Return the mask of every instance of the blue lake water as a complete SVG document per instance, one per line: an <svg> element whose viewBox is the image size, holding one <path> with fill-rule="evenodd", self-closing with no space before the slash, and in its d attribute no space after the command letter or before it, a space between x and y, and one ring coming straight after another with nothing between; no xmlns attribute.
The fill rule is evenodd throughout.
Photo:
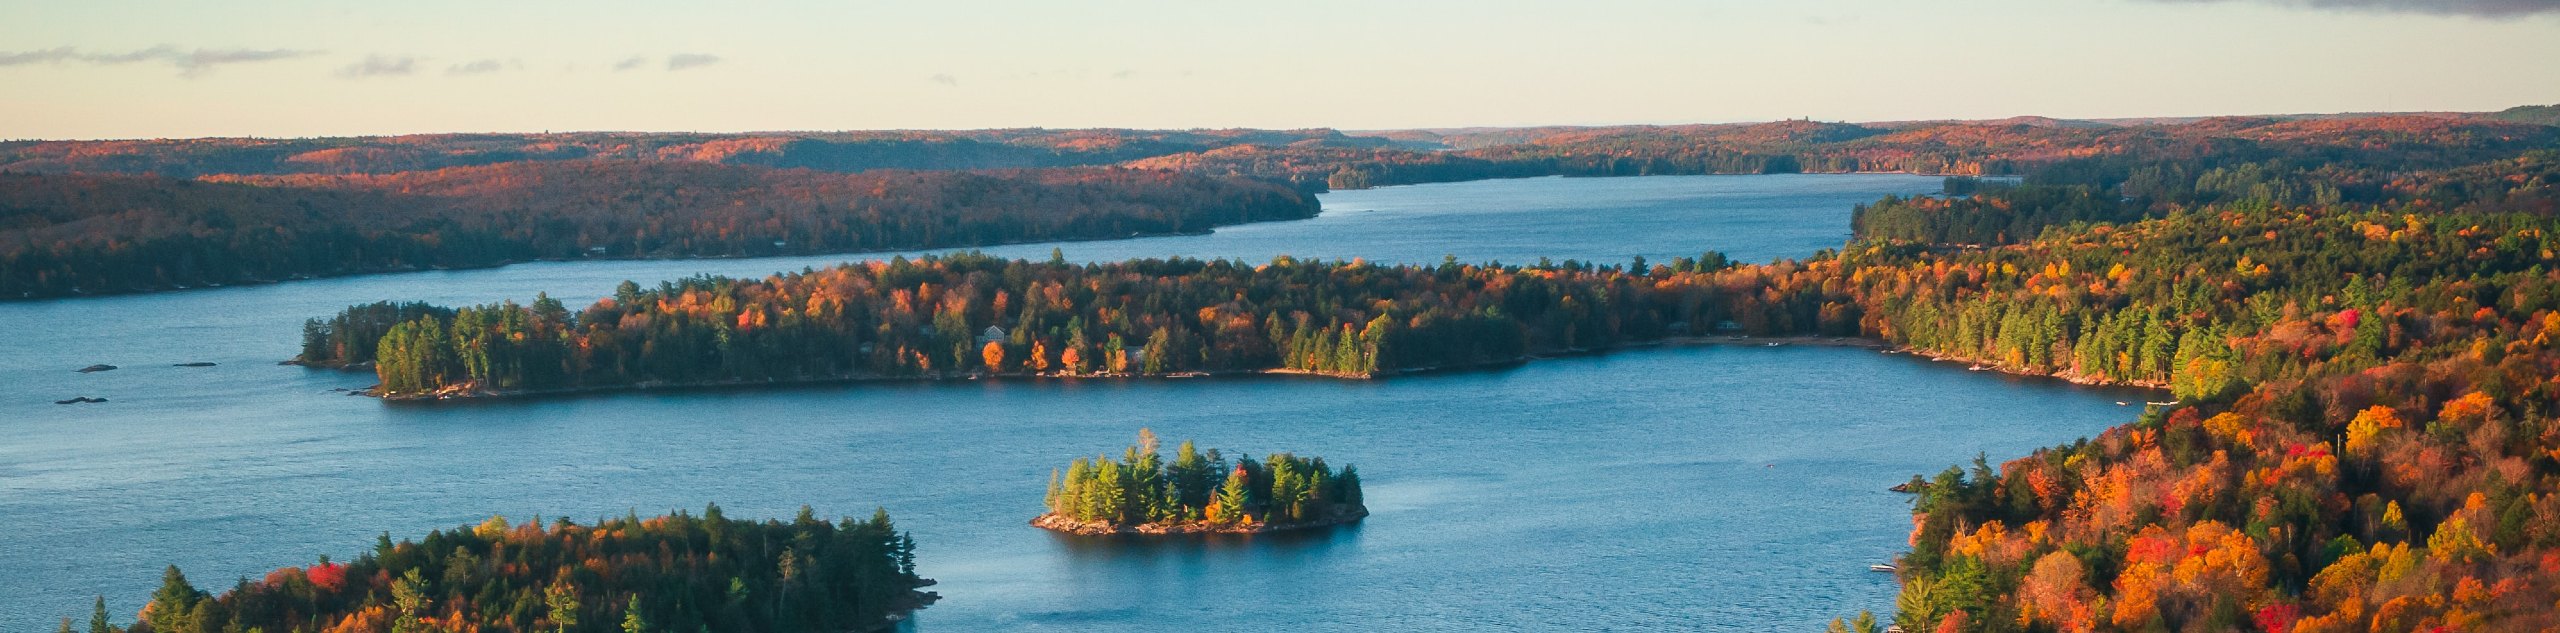
<svg viewBox="0 0 2560 633"><path fill-rule="evenodd" d="M351 558L385 530L397 538L502 515L594 517L721 505L733 517L787 517L805 502L824 515L863 515L883 505L918 539L921 570L945 597L911 625L933 631L1098 630L1805 630L1838 615L1891 608L1891 579L1865 570L1903 548L1908 508L1886 486L1987 452L1996 459L2093 433L2133 415L2113 402L2139 396L2001 376L1860 349L1702 345L1550 360L1509 369L1356 382L1309 379L980 382L623 394L440 406L394 406L330 391L370 384L370 377L273 365L296 349L300 320L378 298L482 303L547 290L576 306L626 280L651 281L700 273L756 275L842 261L839 257L551 263L0 306L0 620L0 631L39 631L103 593L119 617L134 612L172 563L209 590L322 555ZM1843 241L1851 204L1935 189L1937 180L1897 175L1507 180L1331 193L1316 220L1229 227L1210 235L994 248L999 255L1095 260L1145 256L1366 258L1386 262L1657 259L1716 249L1748 261L1807 254ZM1068 538L1029 528L1051 468L1126 444L1139 427L1229 450L1314 454L1360 466L1373 516L1357 527L1315 534L1174 542ZM109 397L108 404L54 406L70 396ZM115 372L73 373L92 362L121 365Z"/></svg>

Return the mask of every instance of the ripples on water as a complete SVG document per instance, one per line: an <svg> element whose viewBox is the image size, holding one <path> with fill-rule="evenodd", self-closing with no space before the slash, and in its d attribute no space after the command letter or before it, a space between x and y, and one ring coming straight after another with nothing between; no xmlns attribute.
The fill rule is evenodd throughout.
<svg viewBox="0 0 2560 633"><path fill-rule="evenodd" d="M1363 630L1610 629L1807 630L1834 616L1891 606L1890 578L1864 570L1903 548L1907 506L1885 486L1987 452L1997 458L2086 435L2130 416L2120 394L2000 377L1856 349L1692 346L1553 360L1508 369L1357 382L1288 378L1179 381L1001 381L626 394L437 406L390 406L329 391L369 384L368 377L273 365L294 352L301 319L378 298L478 303L550 290L576 306L627 278L646 282L704 272L751 276L845 259L553 263L70 301L0 304L0 426L0 517L0 631L40 631L104 593L119 616L133 613L173 562L209 590L287 564L356 556L383 530L398 538L503 515L594 517L721 505L732 517L788 517L804 502L826 515L860 515L882 505L919 538L921 567L946 597L913 625L928 630ZM1080 261L1168 255L1265 259L1275 254L1397 262L1580 259L1616 264L1639 253L1658 261L1715 247L1746 261L1800 255L1841 242L1850 205L1888 193L1928 192L1936 180L1901 176L1775 176L1493 181L1328 194L1318 220L1225 228L1211 235L1061 245ZM1361 467L1373 516L1358 527L1320 533L1170 542L1065 538L1028 527L1052 467L1125 444L1139 427L1229 450L1315 454ZM1045 258L1053 244L990 249L1006 256ZM53 406L73 395L110 397L108 404ZM91 375L69 371L99 361L124 367Z"/></svg>

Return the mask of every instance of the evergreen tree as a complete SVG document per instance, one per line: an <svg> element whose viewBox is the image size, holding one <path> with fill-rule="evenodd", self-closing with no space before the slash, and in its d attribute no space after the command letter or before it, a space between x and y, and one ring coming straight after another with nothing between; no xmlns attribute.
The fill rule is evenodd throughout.
<svg viewBox="0 0 2560 633"><path fill-rule="evenodd" d="M1243 520L1248 517L1249 493L1251 486L1251 476L1243 466L1239 466L1229 472L1217 495L1215 503L1219 511L1211 519L1222 523L1233 523Z"/></svg>
<svg viewBox="0 0 2560 633"><path fill-rule="evenodd" d="M642 606L639 595L635 593L630 598L625 610L625 616L621 625L622 633L649 633L651 629L642 612Z"/></svg>
<svg viewBox="0 0 2560 633"><path fill-rule="evenodd" d="M120 633L120 629L111 625L106 605L102 596L97 596L93 604L93 612L89 621L88 633Z"/></svg>
<svg viewBox="0 0 2560 633"><path fill-rule="evenodd" d="M579 626L581 604L576 589L565 582L557 582L545 588L546 617L553 623L555 633L565 633ZM720 520L715 517L705 517L715 524Z"/></svg>
<svg viewBox="0 0 2560 633"><path fill-rule="evenodd" d="M165 568L163 584L154 594L146 609L148 615L147 622L155 631L183 631L183 623L198 601L205 597L203 593L192 586L178 568L172 565Z"/></svg>

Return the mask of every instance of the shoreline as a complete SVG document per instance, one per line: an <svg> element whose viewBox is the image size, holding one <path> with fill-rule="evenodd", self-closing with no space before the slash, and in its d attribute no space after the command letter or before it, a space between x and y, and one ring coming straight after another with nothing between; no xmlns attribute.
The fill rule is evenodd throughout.
<svg viewBox="0 0 2560 633"><path fill-rule="evenodd" d="M929 578L918 578L916 583L894 604L890 606L889 611L881 621L865 630L875 632L896 630L901 623L913 617L915 613L938 602L942 598L938 592L924 590L924 588L937 585L939 581Z"/></svg>
<svg viewBox="0 0 2560 633"><path fill-rule="evenodd" d="M49 295L0 296L0 303L73 300L274 285L302 281L418 273L493 270L522 264L551 263L777 259L783 258L879 255L893 255L913 251L962 252L968 250L1046 243L1069 244L1155 238L1210 235L1218 228L1313 219L1322 213L1320 208L1318 213L1306 216L1213 225L1210 229L1151 233L1141 232L1123 236L1074 237L1015 240L973 244L931 245L849 251L744 255L592 256L557 258L512 259L486 264L458 266L403 266L320 273L299 273L280 279L253 279L206 283L201 285L116 290Z"/></svg>
<svg viewBox="0 0 2560 633"><path fill-rule="evenodd" d="M2028 372L1988 365L1976 360L1925 352L1866 337L1803 335L1754 337L1713 335L1668 337L1601 348L1579 348L1531 353L1515 358L1469 363L1402 368L1369 373L1330 372L1284 368L1180 372L1160 374L1094 372L1081 374L1046 372L973 373L903 376L868 374L756 380L739 379L675 383L657 381L543 389L491 390L468 384L451 386L429 393L383 394L377 385L351 391L351 395L374 397L389 403L449 403L573 396L625 392L713 391L738 389L891 383L929 383L987 380L1135 380L1230 379L1264 377L1303 377L1345 380L1380 380L1394 377L1501 368L1550 359L1591 356L1641 349L1708 346L1781 347L1798 346L1867 349L1887 354L1906 354L1937 362L1967 363L2005 376L2057 380L2090 387L2165 390L2165 385L2096 380L2074 375ZM327 365L286 361L279 363L340 371L360 371L358 366L332 367Z"/></svg>
<svg viewBox="0 0 2560 633"><path fill-rule="evenodd" d="M1214 524L1203 521L1171 524L1153 523L1125 525L1102 521L1082 521L1053 513L1045 513L1031 520L1028 525L1053 532L1083 536L1144 535L1150 536L1232 534L1245 535L1326 528L1357 523L1370 515L1364 505L1345 510L1338 508L1325 517L1313 520L1285 523L1252 522L1233 524Z"/></svg>
<svg viewBox="0 0 2560 633"><path fill-rule="evenodd" d="M929 245L846 251L757 255L605 256L597 257L512 259L486 264L459 266L425 266L411 265L342 271L295 273L280 279L254 279L208 282L201 285L126 289L46 295L0 296L0 303L71 300L282 284L288 282L426 272L488 270L529 263L713 260L875 255L917 251L964 250L1047 243L1069 244L1151 238L1206 235L1226 227L1308 220L1320 217L1324 212L1320 200L1316 212L1305 216L1212 225L1202 230L1152 233L1134 233L1130 235L1006 240L977 244ZM1769 173L1734 173L1598 175L1552 174L1533 176L1491 177L1392 184L1340 191L1537 178L1636 178L1660 176L1756 176L1791 175L1838 176L1871 175L1903 175L1942 178L1950 174L1932 174L1901 170L1893 171L1804 171ZM1307 195L1330 193L1338 190L1327 188Z"/></svg>

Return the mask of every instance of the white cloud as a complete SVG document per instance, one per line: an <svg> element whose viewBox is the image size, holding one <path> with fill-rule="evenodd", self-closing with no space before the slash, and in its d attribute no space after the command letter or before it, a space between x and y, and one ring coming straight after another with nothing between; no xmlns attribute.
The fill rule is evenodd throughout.
<svg viewBox="0 0 2560 633"><path fill-rule="evenodd" d="M347 78L402 76L414 74L418 60L414 57L405 56L393 57L378 55L369 55L365 60L342 68L338 72L339 76Z"/></svg>
<svg viewBox="0 0 2560 633"><path fill-rule="evenodd" d="M286 60L317 55L319 51L288 49L203 49L181 50L168 44L137 50L116 52L85 52L75 47L62 47L14 52L0 51L0 67L48 63L82 63L100 65L117 65L151 62L166 63L179 70L181 75L191 77L199 76L218 66Z"/></svg>

